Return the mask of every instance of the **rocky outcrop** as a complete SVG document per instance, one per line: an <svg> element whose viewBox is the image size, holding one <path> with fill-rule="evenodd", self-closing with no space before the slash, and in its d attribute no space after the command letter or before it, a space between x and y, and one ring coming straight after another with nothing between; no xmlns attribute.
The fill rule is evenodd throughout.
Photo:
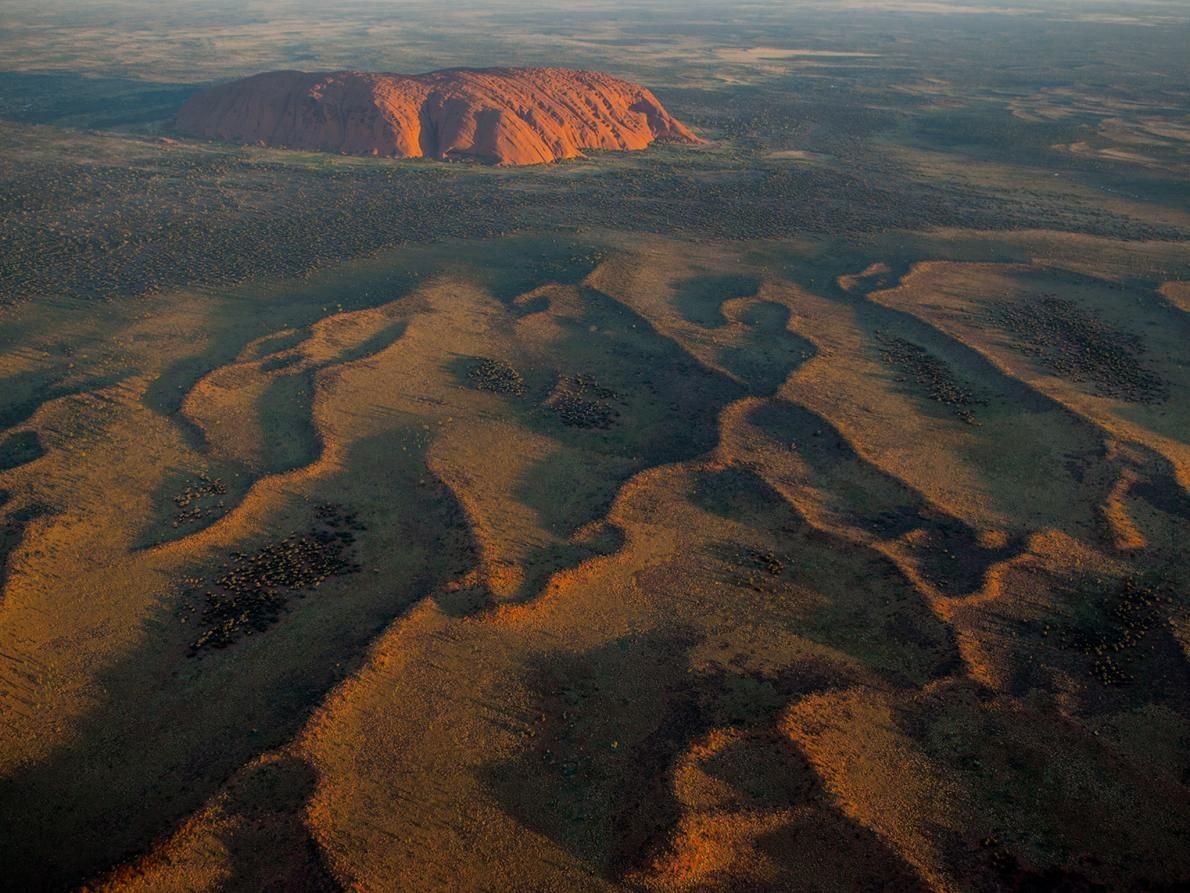
<svg viewBox="0 0 1190 893"><path fill-rule="evenodd" d="M534 164L581 156L585 149L640 150L657 140L695 143L701 140L669 114L649 89L600 72L549 68L451 69L415 76L360 72L307 73L295 71L268 72L208 89L191 97L177 114L176 127L180 133L214 139L300 149L405 158L472 159L502 165Z"/></svg>

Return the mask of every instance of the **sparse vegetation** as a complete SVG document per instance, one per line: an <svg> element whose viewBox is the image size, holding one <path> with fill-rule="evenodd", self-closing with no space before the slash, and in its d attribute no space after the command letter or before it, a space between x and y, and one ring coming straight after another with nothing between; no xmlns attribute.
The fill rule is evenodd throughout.
<svg viewBox="0 0 1190 893"><path fill-rule="evenodd" d="M563 424L575 428L607 429L613 425L619 414L612 403L618 396L615 391L600 385L591 374L581 374L574 376L562 376L546 404L558 417Z"/></svg>
<svg viewBox="0 0 1190 893"><path fill-rule="evenodd" d="M1190 878L1187 520L1189 170L1184 11L1169 3L970 3L794 3L764 0L725 12L722 4L561 4L528 12L515 0L460 5L268 0L239 4L8 0L0 39L0 447L0 849L6 887L21 890L627 889L1184 890ZM176 106L197 87L273 68L415 71L505 64L597 67L642 84L709 142L515 169L267 149L182 138L172 127Z"/></svg>
<svg viewBox="0 0 1190 893"><path fill-rule="evenodd" d="M525 391L524 379L516 369L505 361L487 358L483 358L474 362L468 370L468 377L476 389L515 396L521 396Z"/></svg>
<svg viewBox="0 0 1190 893"><path fill-rule="evenodd" d="M190 523L199 521L221 511L225 506L222 497L227 494L227 486L221 479L213 478L203 471L193 480L186 483L181 492L174 496L173 501L178 510L172 521L172 527L177 527Z"/></svg>
<svg viewBox="0 0 1190 893"><path fill-rule="evenodd" d="M1018 339L1024 351L1035 357L1052 372L1072 381L1090 383L1098 394L1136 403L1154 403L1166 400L1169 394L1168 384L1143 364L1143 340L1135 334L1113 328L1072 301L1051 295L1042 295L1037 300L1002 303L995 308L995 320Z"/></svg>
<svg viewBox="0 0 1190 893"><path fill-rule="evenodd" d="M1063 647L1080 652L1088 658L1087 673L1104 686L1131 685L1138 681L1131 666L1137 648L1165 619L1173 600L1174 588L1168 580L1130 577L1119 582L1102 587L1084 587L1076 591L1073 601L1083 617L1069 626L1060 639Z"/></svg>
<svg viewBox="0 0 1190 893"><path fill-rule="evenodd" d="M195 616L201 630L190 645L190 654L225 648L241 637L265 631L280 619L291 598L316 589L330 577L360 572L361 566L349 557L356 533L366 528L355 513L336 505L323 503L316 507L317 525L304 534L292 535L248 553L232 552L227 569L213 581L213 586L204 592L200 603L188 602L182 620ZM201 579L192 578L191 584L203 586Z"/></svg>
<svg viewBox="0 0 1190 893"><path fill-rule="evenodd" d="M948 364L919 345L899 337L894 337L887 340L880 353L886 361L923 388L930 399L952 407L957 417L968 424L976 424L976 417L973 408L986 402L979 398L957 378Z"/></svg>

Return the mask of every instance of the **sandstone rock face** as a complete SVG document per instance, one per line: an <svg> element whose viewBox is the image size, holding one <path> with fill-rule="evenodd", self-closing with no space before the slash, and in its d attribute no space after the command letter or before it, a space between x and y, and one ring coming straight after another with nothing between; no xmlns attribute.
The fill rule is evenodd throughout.
<svg viewBox="0 0 1190 893"><path fill-rule="evenodd" d="M696 143L702 141L671 116L648 89L599 72L540 68L452 69L414 76L359 72L306 73L295 71L269 72L205 90L188 99L177 115L176 128L184 134L228 141L360 155L478 160L501 165L537 164L581 156L583 149L639 150L656 140Z"/></svg>

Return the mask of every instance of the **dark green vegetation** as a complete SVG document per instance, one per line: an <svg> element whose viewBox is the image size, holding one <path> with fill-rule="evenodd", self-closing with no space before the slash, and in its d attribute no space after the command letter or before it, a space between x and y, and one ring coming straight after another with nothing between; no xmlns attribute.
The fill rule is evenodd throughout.
<svg viewBox="0 0 1190 893"><path fill-rule="evenodd" d="M1169 397L1168 383L1145 366L1142 357L1144 351L1143 340L1135 334L1113 328L1072 301L1043 294L1036 302L1001 304L995 311L995 320L1019 340L1024 351L1035 357L1051 372L1077 382L1090 382L1098 394L1138 403L1158 403Z"/></svg>
<svg viewBox="0 0 1190 893"><path fill-rule="evenodd" d="M178 511L171 523L175 527L199 521L219 512L224 508L223 496L227 494L227 485L220 478L213 478L204 472L199 474L196 479L187 482L173 500Z"/></svg>
<svg viewBox="0 0 1190 893"><path fill-rule="evenodd" d="M487 358L482 358L474 361L467 370L467 376L474 387L480 390L517 396L525 393L525 384L522 374L506 361Z"/></svg>
<svg viewBox="0 0 1190 893"><path fill-rule="evenodd" d="M1153 652L1152 640L1159 637L1176 590L1172 579L1151 575L1147 578L1129 578L1105 587L1085 586L1072 592L1072 600L1080 614L1073 619L1061 638L1061 646L1085 654L1088 659L1087 673L1105 686L1133 685L1140 681L1137 677L1138 651L1147 643Z"/></svg>
<svg viewBox="0 0 1190 893"><path fill-rule="evenodd" d="M1060 229L1129 239L1184 238L1188 230L1174 219L1140 219L1125 199L1140 193L1179 209L1181 181L1168 168L1089 159L1059 147L1093 140L1116 106L1093 84L1053 96L1054 73L1038 69L1032 83L1011 72L994 72L977 87L968 82L969 54L1037 43L1036 30L1001 17L986 23L985 41L949 53L933 44L925 56L912 46L924 21L892 18L883 24L906 36L910 49L894 52L884 42L863 48L877 57L827 60L761 78L735 62L716 69L750 76L747 83L664 85L671 77L693 78L687 61L674 56L672 72L626 72L660 82L659 93L678 116L699 127L714 145L699 149L655 149L649 153L499 173L424 162L396 163L159 140L188 87L109 77L7 73L0 86L0 303L47 295L107 299L187 285L218 285L260 276L291 276L389 246L454 237L490 237L526 228L612 228L731 239L867 233L895 228ZM966 135L951 159L971 152L980 163L1042 167L1075 165L1073 180L1030 174L1013 176L1011 188L935 165L940 136ZM1150 130L1177 123L1176 96L1146 84L1142 137L1154 140L1179 159L1181 148ZM1085 26L1065 39L1058 28L1044 31L1055 61L1084 46ZM1032 121L1012 114L1062 102L1062 118ZM763 45L778 46L787 27L776 20ZM850 48L866 39L849 19ZM692 26L675 26L670 40L678 40ZM954 23L929 22L944 33ZM1029 65L1047 57L1019 56Z"/></svg>
<svg viewBox="0 0 1190 893"><path fill-rule="evenodd" d="M82 298L107 299L187 285L221 285L257 276L290 276L393 245L439 239L491 237L530 226L607 227L741 239L941 226L986 229L1067 228L1133 239L1178 237L1179 229L1134 222L1118 215L1060 209L1052 201L992 195L975 187L939 183L878 156L843 160L839 168L799 167L724 149L655 149L647 159L609 159L601 171L579 173L582 161L551 170L520 170L496 176L426 162L339 164L332 158L306 165L274 152L135 142L133 159L79 165L72 156L57 158L51 145L34 158L13 157L27 134L0 125L0 151L10 156L0 169L0 275L4 301L19 301L50 293ZM108 136L78 137L81 153L104 151ZM847 172L853 163L864 166L864 176ZM786 114L797 116L797 104L791 100Z"/></svg>
<svg viewBox="0 0 1190 893"><path fill-rule="evenodd" d="M614 390L600 385L592 375L581 374L573 376L562 376L547 405L565 425L577 428L610 428L619 414L612 403L618 396Z"/></svg>
<svg viewBox="0 0 1190 893"><path fill-rule="evenodd" d="M922 388L930 399L952 407L956 415L964 422L974 425L976 418L972 407L985 403L960 381L946 362L931 354L923 347L900 337L889 338L880 353L887 362Z"/></svg>
<svg viewBox="0 0 1190 893"><path fill-rule="evenodd" d="M205 650L225 648L241 636L263 632L279 620L290 598L316 588L329 577L359 572L362 567L351 559L350 549L358 532L367 529L356 513L325 502L314 509L318 524L304 534L292 535L247 554L231 553L229 566L203 595L201 603L186 602L186 614L197 617L201 630L190 646L190 654L196 654Z"/></svg>

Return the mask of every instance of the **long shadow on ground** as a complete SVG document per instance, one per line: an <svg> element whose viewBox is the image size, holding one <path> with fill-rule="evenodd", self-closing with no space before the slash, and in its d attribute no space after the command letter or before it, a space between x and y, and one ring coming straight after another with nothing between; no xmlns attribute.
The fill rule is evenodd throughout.
<svg viewBox="0 0 1190 893"><path fill-rule="evenodd" d="M424 458L400 451L408 439L384 436L355 445L352 460L368 468L387 460L385 476L369 482L370 505L392 504L398 515L376 519L361 511L370 529L358 535L363 572L335 594L319 589L299 599L295 593L274 624L221 650L186 656L197 629L178 618L186 596L163 595L161 611L146 624L141 644L103 673L96 687L107 697L80 721L67 744L47 760L0 781L0 851L5 852L5 883L11 890L66 890L140 853L209 799L235 771L256 755L289 741L330 688L355 669L369 642L418 599L472 565L475 555L458 523L462 513L445 486L417 486L425 473ZM386 581L373 577L364 556L394 551L410 553L409 566L422 569L406 579ZM218 566L192 569L194 573L219 573ZM303 529L273 531L276 540Z"/></svg>

